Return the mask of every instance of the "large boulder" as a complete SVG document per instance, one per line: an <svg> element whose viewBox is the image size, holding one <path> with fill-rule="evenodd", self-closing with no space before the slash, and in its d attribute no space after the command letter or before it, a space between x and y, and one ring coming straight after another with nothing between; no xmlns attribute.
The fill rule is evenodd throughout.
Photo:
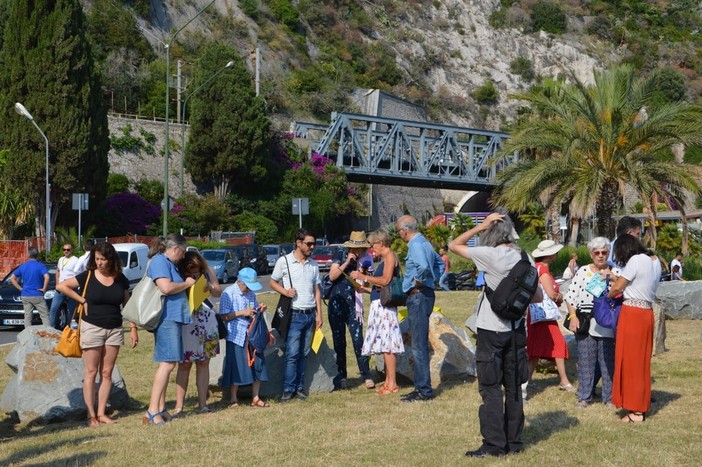
<svg viewBox="0 0 702 467"><path fill-rule="evenodd" d="M438 384L450 377L476 375L475 366L475 344L468 337L465 331L457 327L436 308L429 318L429 340L431 380L434 385ZM402 355L397 355L397 373L402 375L413 380L413 373L414 359L412 353L412 340L409 331L409 324L407 318L401 322L400 326L403 336L405 351ZM375 356L375 364L378 371L384 371L384 362L382 356Z"/></svg>
<svg viewBox="0 0 702 467"><path fill-rule="evenodd" d="M16 344L5 360L14 373L0 400L0 410L18 417L21 422L28 422L40 419L50 422L85 418L87 413L83 397L82 385L84 369L82 359L76 358L65 358L53 350L62 334L49 326L33 326L18 334ZM129 399L124 381L116 365L112 376L113 382L109 405L114 409L127 408Z"/></svg>
<svg viewBox="0 0 702 467"><path fill-rule="evenodd" d="M669 319L702 319L702 281L672 281L668 282L661 282L657 290L657 297L656 302L659 303L665 315Z"/></svg>
<svg viewBox="0 0 702 467"><path fill-rule="evenodd" d="M334 351L327 343L331 336L325 336L318 353L311 350L307 358L307 365L305 375L305 388L311 393L328 393L334 389L333 380L337 373L336 364L336 355ZM265 353L268 381L261 384L260 393L262 397L269 397L282 395L283 386L284 344L278 335L276 331L272 331L277 340L275 344L266 348ZM221 353L210 360L210 386L220 386L226 346L225 341L221 339L220 344ZM270 328L271 315L266 312L266 320ZM245 394L249 389L240 387L241 392Z"/></svg>

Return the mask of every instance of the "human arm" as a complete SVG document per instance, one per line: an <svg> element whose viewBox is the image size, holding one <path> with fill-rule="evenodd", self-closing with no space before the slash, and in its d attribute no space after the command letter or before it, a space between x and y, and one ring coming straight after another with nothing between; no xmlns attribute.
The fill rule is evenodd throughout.
<svg viewBox="0 0 702 467"><path fill-rule="evenodd" d="M296 295L296 289L292 287L288 289L283 286L284 282L283 265L286 261L286 258L283 256L278 259L275 266L269 282L270 287L276 292L283 296L294 298ZM280 281L283 281L282 285Z"/></svg>
<svg viewBox="0 0 702 467"><path fill-rule="evenodd" d="M210 292L211 295L216 298L221 297L222 293L222 289L217 278L216 274L208 263L206 272L207 284L206 286Z"/></svg>
<svg viewBox="0 0 702 467"><path fill-rule="evenodd" d="M623 275L620 275L613 284L610 285L609 293L606 295L610 298L614 298L622 293L630 281L626 279Z"/></svg>
<svg viewBox="0 0 702 467"><path fill-rule="evenodd" d="M568 316L570 319L568 328L571 332L575 333L579 326L580 325L579 320L577 317L576 310L571 304L566 301L566 305L568 310Z"/></svg>
<svg viewBox="0 0 702 467"><path fill-rule="evenodd" d="M21 285L18 282L16 276L12 275L10 275L9 281L17 290L21 291L22 289Z"/></svg>
<svg viewBox="0 0 702 467"><path fill-rule="evenodd" d="M50 277L48 273L45 273L44 276L44 280L43 287L39 289L38 290L42 292L46 292L48 289Z"/></svg>
<svg viewBox="0 0 702 467"><path fill-rule="evenodd" d="M316 329L322 328L323 320L321 294L319 284L314 284L314 293L316 309L316 321L315 319Z"/></svg>
<svg viewBox="0 0 702 467"><path fill-rule="evenodd" d="M539 282L548 297L555 302L558 303L562 302L563 296L560 292L556 292L554 282L550 274L545 272L539 275Z"/></svg>
<svg viewBox="0 0 702 467"><path fill-rule="evenodd" d="M335 262L332 263L331 268L329 272L329 277L332 282L336 281L340 277L342 276L344 271L349 267L352 261L357 261L357 256L353 253L349 252L346 256L345 262L337 262L335 257Z"/></svg>
<svg viewBox="0 0 702 467"><path fill-rule="evenodd" d="M382 287L388 285L392 280L397 260L395 255L391 250L383 259L384 263L382 276L371 276L364 274L359 271L353 271L349 274L352 279L358 279L368 283L373 286Z"/></svg>
<svg viewBox="0 0 702 467"><path fill-rule="evenodd" d="M183 282L176 282L167 277L161 277L157 279L156 278L155 282L157 286L162 293L166 295L173 295L177 294L186 290L190 287L195 283L195 279L190 277L186 278Z"/></svg>
<svg viewBox="0 0 702 467"><path fill-rule="evenodd" d="M504 215L497 213L491 213L478 225L461 234L449 243L449 250L458 255L468 259L471 259L470 247L467 246L467 242L477 234L488 229L493 222L500 222L504 219Z"/></svg>
<svg viewBox="0 0 702 467"><path fill-rule="evenodd" d="M135 348L138 344L139 339L138 336L137 324L129 322L130 330L130 344L131 348ZM130 297L128 286L128 281L127 286L124 291L122 303L122 310L125 307Z"/></svg>

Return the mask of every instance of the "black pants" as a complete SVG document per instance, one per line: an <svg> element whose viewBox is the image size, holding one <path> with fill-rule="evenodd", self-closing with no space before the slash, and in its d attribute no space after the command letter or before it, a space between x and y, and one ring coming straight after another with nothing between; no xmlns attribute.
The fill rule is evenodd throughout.
<svg viewBox="0 0 702 467"><path fill-rule="evenodd" d="M484 450L494 454L504 454L508 452L517 452L523 449L522 433L524 425L523 404L520 385L528 380L529 371L526 350L526 336L523 324L513 332L497 332L478 329L476 356L479 390L483 403L479 409L479 418ZM513 335L516 341L516 356L513 339ZM515 382L515 370L517 375Z"/></svg>

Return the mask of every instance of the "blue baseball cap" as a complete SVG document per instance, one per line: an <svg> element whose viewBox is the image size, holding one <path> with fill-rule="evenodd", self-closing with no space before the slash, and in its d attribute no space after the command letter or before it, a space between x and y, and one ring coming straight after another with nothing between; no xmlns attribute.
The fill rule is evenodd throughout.
<svg viewBox="0 0 702 467"><path fill-rule="evenodd" d="M257 278L257 274L255 270L251 268L247 267L242 269L239 271L237 279L245 284L249 289L253 291L257 291L262 289L262 285L258 282Z"/></svg>

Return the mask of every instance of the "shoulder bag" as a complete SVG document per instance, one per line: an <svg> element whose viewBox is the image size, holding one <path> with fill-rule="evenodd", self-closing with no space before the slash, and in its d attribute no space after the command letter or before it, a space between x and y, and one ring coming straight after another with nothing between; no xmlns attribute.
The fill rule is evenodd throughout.
<svg viewBox="0 0 702 467"><path fill-rule="evenodd" d="M151 261L146 266L146 273L134 289L130 298L122 310L122 318L131 322L149 331L153 331L159 324L163 308L166 295L160 290L153 279L148 276L148 272Z"/></svg>
<svg viewBox="0 0 702 467"><path fill-rule="evenodd" d="M606 289L600 296L593 298L593 316L595 320L599 325L609 329L615 330L617 323L623 300L624 299L612 299L607 296L607 292L609 289L609 277L606 277Z"/></svg>
<svg viewBox="0 0 702 467"><path fill-rule="evenodd" d="M407 299L407 294L404 293L402 289L402 279L393 273L393 277L389 284L380 288L379 292L381 305L385 307L394 307L406 305Z"/></svg>
<svg viewBox="0 0 702 467"><path fill-rule="evenodd" d="M82 351L80 345L80 324L82 320L82 313L84 306L81 302L74 310L71 320L64 329L58 343L55 347L54 350L61 355L68 358L80 358L82 355ZM82 292L82 297L85 298L87 288L92 272L93 271L88 271L87 277ZM78 327L74 330L70 325L75 319L76 313L78 314Z"/></svg>
<svg viewBox="0 0 702 467"><path fill-rule="evenodd" d="M542 302L536 303L530 303L529 307L530 319L531 324L543 321L556 321L561 319L562 315L560 309L554 301L548 297L542 287L543 298Z"/></svg>
<svg viewBox="0 0 702 467"><path fill-rule="evenodd" d="M275 310L271 324L272 328L276 329L282 340L285 342L292 318L292 298L282 295L281 295L277 304ZM286 256L282 256L285 260L291 289L293 286L288 261Z"/></svg>

